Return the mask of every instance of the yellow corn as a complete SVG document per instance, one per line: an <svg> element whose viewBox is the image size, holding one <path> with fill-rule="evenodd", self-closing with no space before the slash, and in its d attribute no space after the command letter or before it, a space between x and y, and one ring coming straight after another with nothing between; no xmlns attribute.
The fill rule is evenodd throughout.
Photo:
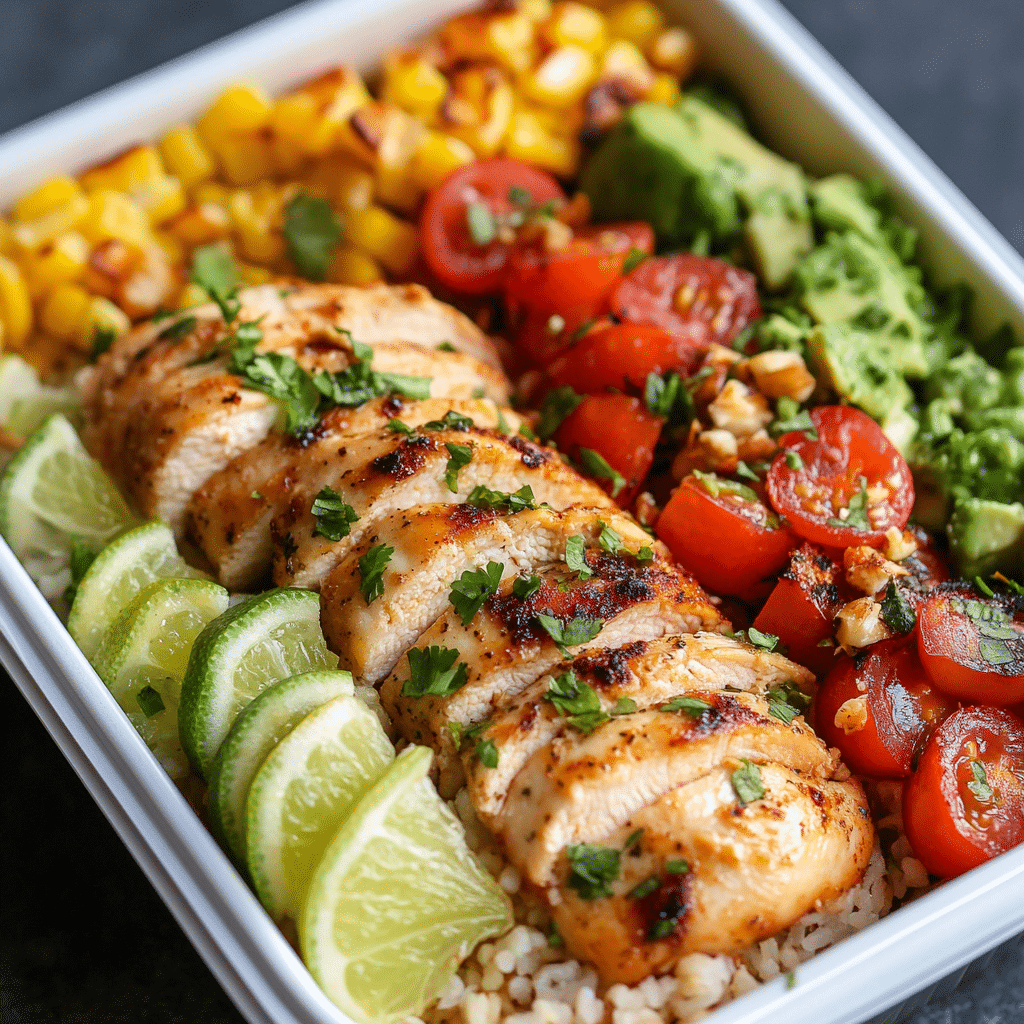
<svg viewBox="0 0 1024 1024"><path fill-rule="evenodd" d="M538 25L548 21L552 15L552 7L551 0L518 0L518 9L529 18L529 20Z"/></svg>
<svg viewBox="0 0 1024 1024"><path fill-rule="evenodd" d="M92 296L82 287L73 283L65 283L59 285L51 291L44 301L40 309L40 323L44 330L60 339L70 341L85 337L90 321L89 316L91 309Z"/></svg>
<svg viewBox="0 0 1024 1024"><path fill-rule="evenodd" d="M197 127L200 137L214 152L218 152L218 143L227 136L256 132L270 122L273 106L272 102L259 87L251 84L237 84L224 91L200 118Z"/></svg>
<svg viewBox="0 0 1024 1024"><path fill-rule="evenodd" d="M581 100L596 77L597 67L593 54L588 50L576 45L564 45L553 50L527 75L522 78L523 89L528 97L541 104L560 107L570 106Z"/></svg>
<svg viewBox="0 0 1024 1024"><path fill-rule="evenodd" d="M241 186L251 185L271 177L275 170L276 162L272 144L272 136L259 133L221 137L215 149L225 178L233 184Z"/></svg>
<svg viewBox="0 0 1024 1024"><path fill-rule="evenodd" d="M67 176L59 176L48 181L25 196L14 205L13 214L16 221L31 221L44 216L54 210L71 202L82 195L82 188L74 179Z"/></svg>
<svg viewBox="0 0 1024 1024"><path fill-rule="evenodd" d="M186 204L182 183L175 177L166 173L160 155L153 145L135 147L124 152L110 161L85 171L79 180L87 193L109 190L123 192L145 210L152 224L159 224L180 212Z"/></svg>
<svg viewBox="0 0 1024 1024"><path fill-rule="evenodd" d="M630 82L644 97L654 84L654 74L642 52L632 41L617 39L610 45L601 62L600 79L624 79Z"/></svg>
<svg viewBox="0 0 1024 1024"><path fill-rule="evenodd" d="M85 269L89 254L89 245L84 236L77 232L66 232L38 250L25 256L24 274L33 299L38 299L58 284L75 281L81 276Z"/></svg>
<svg viewBox="0 0 1024 1024"><path fill-rule="evenodd" d="M670 106L674 106L680 95L679 83L676 77L667 73L660 73L654 76L653 84L646 97L648 101L660 102Z"/></svg>
<svg viewBox="0 0 1024 1024"><path fill-rule="evenodd" d="M201 246L225 237L229 234L230 218L224 205L212 202L205 202L189 208L180 214L167 225L167 230L176 238L190 247Z"/></svg>
<svg viewBox="0 0 1024 1024"><path fill-rule="evenodd" d="M683 28L674 26L665 29L656 36L647 48L647 54L652 65L656 68L674 75L678 79L685 79L695 70L699 55L695 38Z"/></svg>
<svg viewBox="0 0 1024 1024"><path fill-rule="evenodd" d="M30 252L38 249L53 241L56 237L76 227L88 213L91 203L83 194L73 195L65 202L48 210L31 220L18 221L13 225L12 234L15 242L23 251Z"/></svg>
<svg viewBox="0 0 1024 1024"><path fill-rule="evenodd" d="M572 177L577 173L580 157L580 144L575 137L556 135L549 131L542 113L519 106L513 115L511 127L504 149L505 153L514 158L540 167L559 177Z"/></svg>
<svg viewBox="0 0 1024 1024"><path fill-rule="evenodd" d="M116 337L128 331L131 326L131 322L127 315L116 305L108 299L101 296L94 296L90 303L87 318L88 327L86 340L91 344L97 331L110 331Z"/></svg>
<svg viewBox="0 0 1024 1024"><path fill-rule="evenodd" d="M29 289L18 265L6 257L0 256L0 321L3 325L3 333L5 344L15 348L20 347L28 335L31 328L33 315Z"/></svg>
<svg viewBox="0 0 1024 1024"><path fill-rule="evenodd" d="M161 154L170 172L176 176L185 188L191 188L197 184L212 177L216 169L214 158L208 148L203 144L194 128L188 125L179 125L167 132L160 141L159 146Z"/></svg>
<svg viewBox="0 0 1024 1024"><path fill-rule="evenodd" d="M181 292L176 303L176 308L183 309L193 306L199 305L209 302L209 297L206 291L198 285L194 283L188 283Z"/></svg>
<svg viewBox="0 0 1024 1024"><path fill-rule="evenodd" d="M413 224L399 218L376 204L363 209L349 213L346 224L346 241L364 250L385 267L390 273L401 276L410 272L418 257L418 232Z"/></svg>
<svg viewBox="0 0 1024 1024"><path fill-rule="evenodd" d="M212 203L226 208L232 190L217 182L207 181L199 184L191 190L191 200L196 204Z"/></svg>
<svg viewBox="0 0 1024 1024"><path fill-rule="evenodd" d="M451 63L461 60L496 61L512 72L525 72L533 62L536 27L530 17L521 10L501 11L490 10L472 12L450 20L440 31L440 40Z"/></svg>
<svg viewBox="0 0 1024 1024"><path fill-rule="evenodd" d="M554 5L550 18L544 26L544 33L556 46L565 45L575 45L583 47L595 53L601 53L608 45L607 26L606 19L601 13L586 5L569 0Z"/></svg>
<svg viewBox="0 0 1024 1024"><path fill-rule="evenodd" d="M414 182L420 189L428 191L460 166L473 162L475 155L471 147L464 140L430 129L423 138L419 147L413 156L409 169Z"/></svg>
<svg viewBox="0 0 1024 1024"><path fill-rule="evenodd" d="M412 174L411 166L407 165L396 167L381 167L377 172L375 179L375 197L384 205L400 213L411 216L418 209L423 197L423 191L418 185Z"/></svg>
<svg viewBox="0 0 1024 1024"><path fill-rule="evenodd" d="M275 107L271 120L271 126L286 165L297 155L307 158L323 157L334 148L340 128L356 109L372 99L365 85L355 72L347 68L338 68L282 97Z"/></svg>
<svg viewBox="0 0 1024 1024"><path fill-rule="evenodd" d="M647 0L625 0L612 6L607 11L608 31L613 37L631 42L640 48L645 48L664 27L664 15L655 5Z"/></svg>
<svg viewBox="0 0 1024 1024"><path fill-rule="evenodd" d="M184 264L186 257L186 249L181 240L176 237L168 231L156 230L153 236L155 242L170 264L179 266Z"/></svg>
<svg viewBox="0 0 1024 1024"><path fill-rule="evenodd" d="M147 215L130 197L121 192L109 190L101 190L92 194L88 201L88 209L77 225L78 229L91 242L95 244L112 238L140 246L150 238L150 227Z"/></svg>
<svg viewBox="0 0 1024 1024"><path fill-rule="evenodd" d="M10 223L7 219L0 217L0 255L4 255L9 256L14 254L15 250L15 244L12 227Z"/></svg>
<svg viewBox="0 0 1024 1024"><path fill-rule="evenodd" d="M424 119L432 118L447 93L448 84L443 74L418 51L404 50L389 55L385 59L381 94L382 98Z"/></svg>
<svg viewBox="0 0 1024 1024"><path fill-rule="evenodd" d="M340 246L333 252L327 275L328 282L350 285L360 285L369 284L383 279L383 274L377 263L366 253L352 246Z"/></svg>
<svg viewBox="0 0 1024 1024"><path fill-rule="evenodd" d="M331 205L342 211L361 209L371 204L374 193L374 178L370 172L347 157L337 156L318 162L303 183L304 189L329 201Z"/></svg>
<svg viewBox="0 0 1024 1024"><path fill-rule="evenodd" d="M267 183L263 183L255 189L236 189L229 198L228 209L240 253L244 258L265 266L281 264L287 253L286 243L281 230L283 224L284 192Z"/></svg>
<svg viewBox="0 0 1024 1024"><path fill-rule="evenodd" d="M337 147L357 161L375 169L404 167L418 147L426 131L422 121L392 103L381 101L374 101L363 105L353 112L338 132Z"/></svg>
<svg viewBox="0 0 1024 1024"><path fill-rule="evenodd" d="M253 264L239 261L238 264L239 273L242 284L246 286L251 286L269 283L274 277L273 272L264 267Z"/></svg>
<svg viewBox="0 0 1024 1024"><path fill-rule="evenodd" d="M514 104L513 91L506 78L493 68L471 68L455 74L452 78L452 89L438 113L438 127L470 145L478 157L490 157L499 152L508 130Z"/></svg>

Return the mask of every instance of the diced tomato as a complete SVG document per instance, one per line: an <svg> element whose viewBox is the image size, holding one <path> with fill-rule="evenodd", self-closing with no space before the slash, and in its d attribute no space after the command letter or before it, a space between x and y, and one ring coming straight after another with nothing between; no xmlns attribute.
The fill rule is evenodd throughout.
<svg viewBox="0 0 1024 1024"><path fill-rule="evenodd" d="M570 384L579 392L595 394L611 388L621 389L630 387L642 389L649 373L661 374L674 369L684 377L690 376L697 367L701 353L689 340L651 326L624 323L590 331L578 343L554 359L548 366L548 374L554 385Z"/></svg>
<svg viewBox="0 0 1024 1024"><path fill-rule="evenodd" d="M1024 609L1020 600L978 597L968 585L956 585L929 595L918 613L918 643L922 662L933 684L944 692L965 702L987 703L1001 706L1012 705L1024 700Z"/></svg>
<svg viewBox="0 0 1024 1024"><path fill-rule="evenodd" d="M903 791L903 816L905 830L914 852L933 876L954 877L1024 842L1024 722L1004 709L984 706L963 707L944 721L928 740L917 767Z"/></svg>
<svg viewBox="0 0 1024 1024"><path fill-rule="evenodd" d="M799 539L783 525L752 489L708 474L695 474L685 477L659 516L655 527L658 535L704 587L717 594L737 596L745 600L753 600L766 596L774 584L768 578L786 565Z"/></svg>
<svg viewBox="0 0 1024 1024"><path fill-rule="evenodd" d="M458 169L432 189L421 214L420 223L421 252L432 274L445 285L459 292L481 294L500 291L512 245L507 241L497 237L483 245L474 240L470 227L471 209L480 211L485 218L506 218L522 209L510 195L519 189L528 194L533 205L541 205L552 200L565 200L565 194L555 179L544 172L505 156L473 162Z"/></svg>
<svg viewBox="0 0 1024 1024"><path fill-rule="evenodd" d="M933 688L924 672L913 640L902 639L878 642L854 658L840 657L822 684L815 700L815 729L825 742L840 749L845 763L855 772L873 777L895 779L910 776L915 756L936 727L958 707L957 703Z"/></svg>
<svg viewBox="0 0 1024 1024"><path fill-rule="evenodd" d="M779 636L788 649L790 657L821 675L827 673L835 664L835 649L833 645L833 621L844 602L840 588L843 582L843 568L820 548L805 543L794 552L789 565L772 591L754 622L756 629Z"/></svg>
<svg viewBox="0 0 1024 1024"><path fill-rule="evenodd" d="M621 394L604 394L586 397L560 425L555 435L557 446L592 476L626 508L644 481L651 467L663 420L649 412L640 399ZM581 448L597 454L619 477L612 477L609 473L594 472L594 463Z"/></svg>
<svg viewBox="0 0 1024 1024"><path fill-rule="evenodd" d="M862 545L882 546L888 528L904 529L914 503L913 481L908 465L877 424L863 412L848 406L821 406L810 411L810 418L818 436L815 440L805 432L790 432L779 438L779 450L767 474L768 495L775 510L789 520L794 531L813 543L835 547Z"/></svg>
<svg viewBox="0 0 1024 1024"><path fill-rule="evenodd" d="M754 275L718 259L690 254L652 258L642 263L623 279L612 296L612 310L619 317L630 322L656 326L691 341L696 346L706 346L714 342L727 345L750 324L762 317Z"/></svg>
<svg viewBox="0 0 1024 1024"><path fill-rule="evenodd" d="M533 366L543 367L578 342L589 333L611 325L611 321L606 317L607 303L602 301L595 304L561 308L556 314L541 308L523 308L516 317L517 325L514 329L515 345L518 353L527 358Z"/></svg>

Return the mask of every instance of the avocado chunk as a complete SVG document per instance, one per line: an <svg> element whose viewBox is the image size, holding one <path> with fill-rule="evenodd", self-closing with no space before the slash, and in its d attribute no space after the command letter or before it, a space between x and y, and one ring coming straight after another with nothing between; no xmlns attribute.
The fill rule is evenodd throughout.
<svg viewBox="0 0 1024 1024"><path fill-rule="evenodd" d="M681 246L704 232L714 241L727 241L738 235L741 227L733 180L734 172L719 161L693 124L667 105L644 102L633 105L624 119L605 138L584 167L579 184L590 200L595 221L642 219L652 224L660 247Z"/></svg>
<svg viewBox="0 0 1024 1024"><path fill-rule="evenodd" d="M959 572L965 576L987 576L997 571L1012 576L1018 575L1024 566L1024 506L1020 502L1006 503L985 499L969 497L960 500L956 503L947 528L947 535Z"/></svg>
<svg viewBox="0 0 1024 1024"><path fill-rule="evenodd" d="M1004 377L975 352L969 350L950 359L931 374L925 384L924 391L926 400L945 399L954 415L981 411L999 405L1004 391Z"/></svg>

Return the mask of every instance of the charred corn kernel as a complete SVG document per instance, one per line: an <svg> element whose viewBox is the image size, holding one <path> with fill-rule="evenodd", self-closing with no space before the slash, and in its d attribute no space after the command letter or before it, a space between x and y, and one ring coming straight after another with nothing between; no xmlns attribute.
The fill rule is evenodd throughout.
<svg viewBox="0 0 1024 1024"><path fill-rule="evenodd" d="M304 182L305 189L327 200L335 207L343 211L355 210L364 208L372 203L374 192L374 177L369 171L345 157L335 157L319 162Z"/></svg>
<svg viewBox="0 0 1024 1024"><path fill-rule="evenodd" d="M539 167L559 177L572 177L577 173L580 157L580 144L575 138L568 136L556 136L548 130L541 115L528 109L518 108L513 116L510 130L503 150L508 156Z"/></svg>
<svg viewBox="0 0 1024 1024"><path fill-rule="evenodd" d="M452 19L441 29L440 38L450 62L464 60L495 61L514 72L524 72L532 65L536 25L524 11L514 9L476 11Z"/></svg>
<svg viewBox="0 0 1024 1024"><path fill-rule="evenodd" d="M379 265L366 253L352 246L340 246L333 252L327 275L327 281L338 284L353 285L363 285L383 280L383 274Z"/></svg>
<svg viewBox="0 0 1024 1024"><path fill-rule="evenodd" d="M82 174L80 182L88 193L106 190L123 192L133 199L147 214L152 223L159 224L181 211L186 204L183 186L177 178L166 173L160 154L153 145L133 147L101 165L91 168Z"/></svg>
<svg viewBox="0 0 1024 1024"><path fill-rule="evenodd" d="M11 347L19 347L27 337L32 325L33 311L28 286L18 265L12 260L0 255L0 320L3 324L5 344Z"/></svg>
<svg viewBox="0 0 1024 1024"><path fill-rule="evenodd" d="M465 141L438 131L429 130L424 137L410 164L410 172L414 182L420 189L428 191L459 167L474 161L475 155L472 149Z"/></svg>
<svg viewBox="0 0 1024 1024"><path fill-rule="evenodd" d="M234 185L250 185L273 176L276 165L271 135L260 133L226 136L220 138L215 148L225 178Z"/></svg>
<svg viewBox="0 0 1024 1024"><path fill-rule="evenodd" d="M639 94L645 96L653 85L654 74L642 52L632 41L617 39L610 45L601 62L600 79L624 79L630 83Z"/></svg>
<svg viewBox="0 0 1024 1024"><path fill-rule="evenodd" d="M527 96L538 103L559 107L570 106L580 101L596 77L597 67L593 54L588 50L576 45L565 45L556 48L546 55L536 67L522 79L522 86Z"/></svg>
<svg viewBox="0 0 1024 1024"><path fill-rule="evenodd" d="M392 103L374 101L363 105L353 112L339 131L337 144L342 151L374 169L385 167L396 168L405 166L418 147L426 131L422 121Z"/></svg>
<svg viewBox="0 0 1024 1024"><path fill-rule="evenodd" d="M208 148L203 144L194 128L188 125L179 125L167 132L159 142L160 152L169 171L176 176L185 188L190 188L212 176L217 168L214 159Z"/></svg>
<svg viewBox="0 0 1024 1024"><path fill-rule="evenodd" d="M271 119L271 125L286 152L290 148L308 158L323 157L334 148L339 130L354 110L372 99L360 77L350 68L338 68L312 81L279 99Z"/></svg>
<svg viewBox="0 0 1024 1024"><path fill-rule="evenodd" d="M242 284L246 286L251 286L269 283L275 277L274 273L265 267L243 262L238 263L239 274Z"/></svg>
<svg viewBox="0 0 1024 1024"><path fill-rule="evenodd" d="M44 330L57 337L66 340L76 340L85 336L87 330L92 297L85 289L75 283L65 283L59 285L48 294L40 309L40 323Z"/></svg>
<svg viewBox="0 0 1024 1024"><path fill-rule="evenodd" d="M197 126L198 134L207 146L216 153L218 149L218 142L228 136L253 133L266 126L270 121L274 104L259 87L251 84L237 84L224 91L200 118Z"/></svg>
<svg viewBox="0 0 1024 1024"><path fill-rule="evenodd" d="M179 265L185 263L186 249L183 243L172 234L166 231L159 230L154 232L154 240L171 265Z"/></svg>
<svg viewBox="0 0 1024 1024"><path fill-rule="evenodd" d="M227 236L230 225L230 218L225 206L211 201L188 208L166 225L167 231L182 242L191 247L204 245Z"/></svg>
<svg viewBox="0 0 1024 1024"><path fill-rule="evenodd" d="M448 83L443 74L418 51L406 50L396 52L385 58L381 94L384 99L424 119L432 117L447 93Z"/></svg>
<svg viewBox="0 0 1024 1024"><path fill-rule="evenodd" d="M90 200L78 193L60 205L52 208L34 219L16 222L12 229L13 238L19 248L27 252L32 252L51 242L58 236L74 228L80 224L90 209Z"/></svg>
<svg viewBox="0 0 1024 1024"><path fill-rule="evenodd" d="M85 270L89 254L89 242L78 232L66 232L26 257L24 267L25 276L32 298L36 300L59 284L77 280Z"/></svg>
<svg viewBox="0 0 1024 1024"><path fill-rule="evenodd" d="M143 184L132 192L132 196L147 213L152 225L162 224L185 209L187 201L183 186L177 178L170 175L164 175L152 182Z"/></svg>
<svg viewBox="0 0 1024 1024"><path fill-rule="evenodd" d="M647 54L652 65L656 68L674 75L678 79L686 79L694 70L698 60L698 50L695 38L686 30L680 27L674 26L665 29L657 34L647 48Z"/></svg>
<svg viewBox="0 0 1024 1024"><path fill-rule="evenodd" d="M198 285L190 282L182 290L179 296L176 304L176 308L183 309L193 306L200 305L209 302L209 297L205 290Z"/></svg>
<svg viewBox="0 0 1024 1024"><path fill-rule="evenodd" d="M191 190L191 197L194 204L212 203L226 208L232 190L217 182L208 181L199 184Z"/></svg>
<svg viewBox="0 0 1024 1024"><path fill-rule="evenodd" d="M81 281L82 286L92 293L110 297L115 296L125 283L142 265L144 261L142 244L131 244L116 238L109 238L92 247Z"/></svg>
<svg viewBox="0 0 1024 1024"><path fill-rule="evenodd" d="M544 33L556 46L565 45L577 45L596 53L601 53L608 43L606 18L599 12L590 7L572 0L566 0L554 5L550 18L544 26Z"/></svg>
<svg viewBox="0 0 1024 1024"><path fill-rule="evenodd" d="M615 38L628 40L640 48L645 48L654 39L664 26L664 15L655 5L647 0L626 0L611 6L607 12L608 32Z"/></svg>
<svg viewBox="0 0 1024 1024"><path fill-rule="evenodd" d="M76 180L68 176L58 176L44 183L18 201L13 208L14 219L18 221L30 221L44 216L54 210L69 203L83 195L82 189Z"/></svg>
<svg viewBox="0 0 1024 1024"><path fill-rule="evenodd" d="M507 134L514 105L514 95L511 86L503 74L494 68L471 68L453 75L452 88L438 112L438 127L470 145L478 157L490 157L498 153Z"/></svg>
<svg viewBox="0 0 1024 1024"><path fill-rule="evenodd" d="M400 276L408 273L415 263L418 255L418 231L413 224L398 217L378 205L372 205L364 209L350 213L346 223L346 241L364 250L380 263L391 273Z"/></svg>
<svg viewBox="0 0 1024 1024"><path fill-rule="evenodd" d="M383 205L397 212L410 216L418 209L423 197L423 191L414 180L410 166L407 164L399 167L383 167L378 170L375 179L375 197Z"/></svg>
<svg viewBox="0 0 1024 1024"><path fill-rule="evenodd" d="M137 245L143 244L150 238L150 227L147 215L133 200L122 192L103 190L93 193L89 198L87 211L78 223L78 230L91 242L95 244L111 238Z"/></svg>
<svg viewBox="0 0 1024 1024"><path fill-rule="evenodd" d="M97 331L111 331L115 338L128 331L131 326L131 321L122 309L109 300L101 296L94 296L91 300L88 312L87 323L89 327L87 340L91 343Z"/></svg>
<svg viewBox="0 0 1024 1024"><path fill-rule="evenodd" d="M240 253L244 258L263 265L273 265L283 260L286 254L286 244L281 229L283 224L284 192L267 185L254 189L239 189L233 192L229 200L228 209Z"/></svg>
<svg viewBox="0 0 1024 1024"><path fill-rule="evenodd" d="M653 83L645 98L650 101L663 103L673 107L679 98L680 92L678 80L673 75L666 73L655 74Z"/></svg>

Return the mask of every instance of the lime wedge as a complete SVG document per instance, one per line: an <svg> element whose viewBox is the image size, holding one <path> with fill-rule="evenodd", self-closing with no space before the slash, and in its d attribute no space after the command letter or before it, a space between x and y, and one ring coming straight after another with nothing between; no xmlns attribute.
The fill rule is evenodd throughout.
<svg viewBox="0 0 1024 1024"><path fill-rule="evenodd" d="M246 848L250 875L259 898L274 919L296 918L312 873L327 846L359 798L377 781L394 757L394 749L375 714L353 694L336 697L304 718L271 752L253 780L246 803Z"/></svg>
<svg viewBox="0 0 1024 1024"><path fill-rule="evenodd" d="M409 1015L418 1015L437 996L457 965L480 941L508 930L514 922L510 900L468 849L461 824L437 794L427 775L432 753L425 747L407 747L359 802L331 842L314 873L301 908L298 924L301 950L308 969L330 998L358 1024L387 1024Z"/></svg>
<svg viewBox="0 0 1024 1024"><path fill-rule="evenodd" d="M194 641L207 624L225 611L230 597L225 589L209 581L192 579L165 579L153 582L141 590L114 620L98 645L94 660L97 671L120 705L172 778L180 778L188 773L188 763L179 742L177 718L181 684Z"/></svg>
<svg viewBox="0 0 1024 1024"><path fill-rule="evenodd" d="M0 532L48 600L61 596L71 580L69 565L71 537L77 534L87 547L98 550L115 536L139 522L98 463L88 455L72 425L59 413L49 416L30 436L7 466L0 483Z"/></svg>
<svg viewBox="0 0 1024 1024"><path fill-rule="evenodd" d="M215 756L239 713L266 687L282 679L311 670L337 667L338 657L327 650L319 620L319 595L301 589L277 589L253 596L231 608L204 630L193 649L183 683L179 717L179 727L183 746L194 768L208 781Z"/></svg>
<svg viewBox="0 0 1024 1024"><path fill-rule="evenodd" d="M267 688L242 711L217 754L210 775L208 816L212 828L240 866L246 864L245 823L245 802L253 779L270 752L303 718L335 697L352 694L354 690L351 674L345 671L324 670L305 673L282 680Z"/></svg>
<svg viewBox="0 0 1024 1024"><path fill-rule="evenodd" d="M123 534L103 548L78 585L67 623L70 634L88 659L93 659L107 628L125 606L149 583L162 578L206 578L204 574L192 568L179 556L172 530L162 522L152 521Z"/></svg>

